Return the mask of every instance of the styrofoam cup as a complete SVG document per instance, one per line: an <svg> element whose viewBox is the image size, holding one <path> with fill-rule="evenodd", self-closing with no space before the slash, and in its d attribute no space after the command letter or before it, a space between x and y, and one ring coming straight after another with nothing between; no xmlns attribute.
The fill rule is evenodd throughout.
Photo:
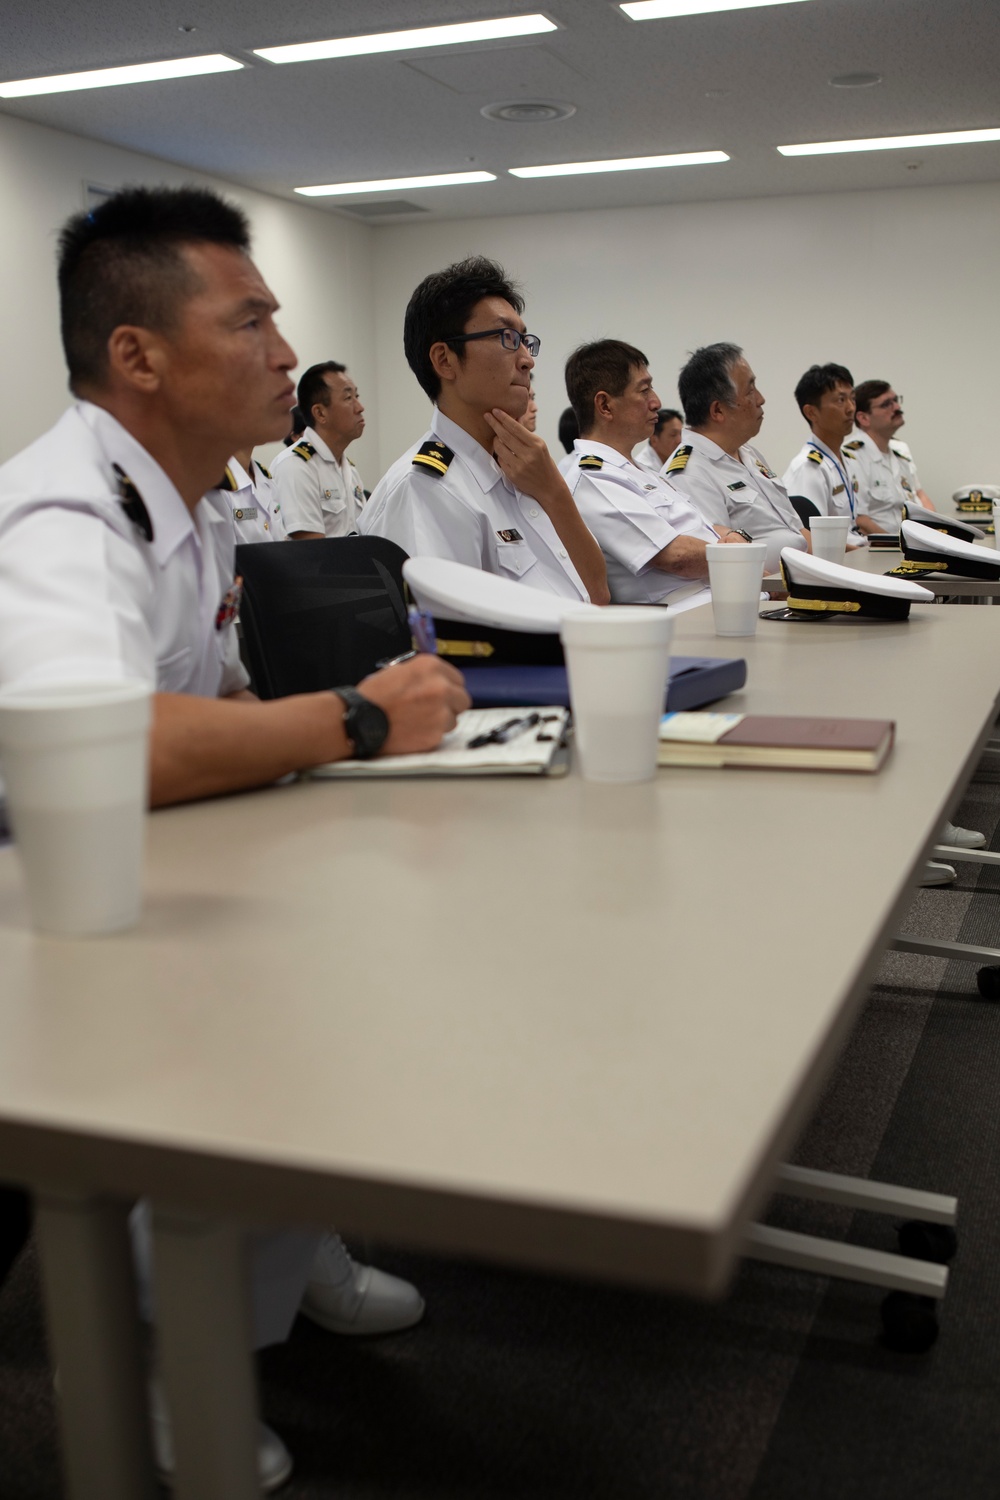
<svg viewBox="0 0 1000 1500"><path fill-rule="evenodd" d="M560 630L566 661L575 740L584 779L605 782L634 782L652 779L656 773L659 723L664 708L673 621L663 608L611 606L598 610L568 611Z"/></svg>
<svg viewBox="0 0 1000 1500"><path fill-rule="evenodd" d="M138 680L113 682L54 682L10 687L0 690L0 759L10 820L25 875L32 925L42 932L73 936L113 932L136 924L141 906L141 863L148 790L148 733L151 711L151 686Z"/></svg>
<svg viewBox="0 0 1000 1500"><path fill-rule="evenodd" d="M844 563L851 520L850 516L810 516L809 521L809 528L812 540L812 552L814 556L835 563Z"/></svg>
<svg viewBox="0 0 1000 1500"><path fill-rule="evenodd" d="M728 543L708 544L706 549L716 636L751 636L756 633L760 604L761 587L768 544L755 542L747 544Z"/></svg>

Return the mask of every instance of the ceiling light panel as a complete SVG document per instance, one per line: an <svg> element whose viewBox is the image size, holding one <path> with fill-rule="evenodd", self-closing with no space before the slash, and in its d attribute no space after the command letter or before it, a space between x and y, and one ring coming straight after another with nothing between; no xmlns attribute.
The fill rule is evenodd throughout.
<svg viewBox="0 0 1000 1500"><path fill-rule="evenodd" d="M777 147L778 152L784 156L791 157L938 146L1000 141L1000 128L894 136L888 137L788 145Z"/></svg>
<svg viewBox="0 0 1000 1500"><path fill-rule="evenodd" d="M728 154L718 151L697 152L600 161L580 162L523 167L509 169L509 174L521 178L537 178L652 169L720 163L730 161Z"/></svg>
<svg viewBox="0 0 1000 1500"><path fill-rule="evenodd" d="M746 9L781 4L804 3L804 0L631 0L631 3L621 3L620 8L632 19L638 21L659 19L687 15L702 14Z"/></svg>
<svg viewBox="0 0 1000 1500"><path fill-rule="evenodd" d="M430 187L440 187L490 182L497 180L495 175L487 172L476 171L470 172L408 177L390 179L300 187L294 190L300 195L310 197L345 195L385 191L404 191Z"/></svg>
<svg viewBox="0 0 1000 1500"><path fill-rule="evenodd" d="M198 76L242 69L244 64L220 53L165 61L122 66L10 82L0 83L0 98L17 98Z"/></svg>
<svg viewBox="0 0 1000 1500"><path fill-rule="evenodd" d="M545 16L536 14L500 18L360 36L343 37L314 42L255 49L255 54L273 63L282 64L428 48L547 33L559 28Z"/></svg>

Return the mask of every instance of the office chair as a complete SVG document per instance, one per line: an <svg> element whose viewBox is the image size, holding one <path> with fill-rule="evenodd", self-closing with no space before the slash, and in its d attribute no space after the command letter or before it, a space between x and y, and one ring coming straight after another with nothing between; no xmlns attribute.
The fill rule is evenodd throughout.
<svg viewBox="0 0 1000 1500"><path fill-rule="evenodd" d="M401 566L408 555L392 541L377 537L353 536L321 540L239 545L236 549L236 572L244 580L240 611L244 651L254 690L264 700L356 683L375 669L377 662L409 651L411 643Z"/></svg>
<svg viewBox="0 0 1000 1500"><path fill-rule="evenodd" d="M818 506L806 497L790 495L789 500L796 511L803 526L808 529L810 517L820 514Z"/></svg>

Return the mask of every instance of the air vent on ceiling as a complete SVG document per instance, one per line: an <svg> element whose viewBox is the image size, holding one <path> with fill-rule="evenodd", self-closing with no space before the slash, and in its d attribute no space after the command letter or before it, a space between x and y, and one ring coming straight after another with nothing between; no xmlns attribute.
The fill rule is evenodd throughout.
<svg viewBox="0 0 1000 1500"><path fill-rule="evenodd" d="M419 213L427 211L423 206L403 200L377 200L373 201L352 203L341 203L337 206L355 215L365 218L376 218Z"/></svg>
<svg viewBox="0 0 1000 1500"><path fill-rule="evenodd" d="M536 100L518 100L491 104L482 108L480 112L484 117L501 122L530 124L547 122L569 118L576 112L576 105L564 102Z"/></svg>

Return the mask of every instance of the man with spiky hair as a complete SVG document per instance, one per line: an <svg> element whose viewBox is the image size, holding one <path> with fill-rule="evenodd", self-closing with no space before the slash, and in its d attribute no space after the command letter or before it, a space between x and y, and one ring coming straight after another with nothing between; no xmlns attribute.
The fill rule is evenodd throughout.
<svg viewBox="0 0 1000 1500"><path fill-rule="evenodd" d="M143 679L156 689L150 743L151 799L155 806L261 785L304 767L343 757L434 748L469 702L458 674L427 656L367 677L358 687L260 702L249 692L232 625L238 599L232 521L204 498L233 454L286 432L294 393L288 374L296 358L274 323L277 302L250 258L248 224L240 211L203 189L126 189L65 226L60 243L59 280L63 342L76 403L49 432L0 469L0 684ZM424 1303L409 1284L353 1263L336 1236L290 1231L250 1236L256 1344L283 1340L299 1307L325 1327L348 1333L385 1331L417 1321ZM289 1475L292 1461L277 1436L263 1428L258 1452L261 1484L273 1489ZM162 1403L153 1402L155 1449L161 1473L173 1468L171 1435ZM142 1232L137 1235L140 1270L144 1267Z"/></svg>
<svg viewBox="0 0 1000 1500"><path fill-rule="evenodd" d="M812 502L820 515L847 516L852 520L848 546L865 545L864 536L884 529L869 515L868 496L862 488L853 457L845 443L853 428L855 409L853 378L846 367L833 363L810 366L795 387L795 399L813 434L795 456L783 476L783 482L790 496L800 497Z"/></svg>
<svg viewBox="0 0 1000 1500"><path fill-rule="evenodd" d="M609 600L604 561L541 437L521 424L530 398L531 372L541 342L525 328L522 296L498 264L476 256L427 277L412 294L404 319L404 350L412 371L434 406L431 428L380 480L359 519L361 533L389 537L411 555L449 558L563 597L604 604Z"/></svg>

